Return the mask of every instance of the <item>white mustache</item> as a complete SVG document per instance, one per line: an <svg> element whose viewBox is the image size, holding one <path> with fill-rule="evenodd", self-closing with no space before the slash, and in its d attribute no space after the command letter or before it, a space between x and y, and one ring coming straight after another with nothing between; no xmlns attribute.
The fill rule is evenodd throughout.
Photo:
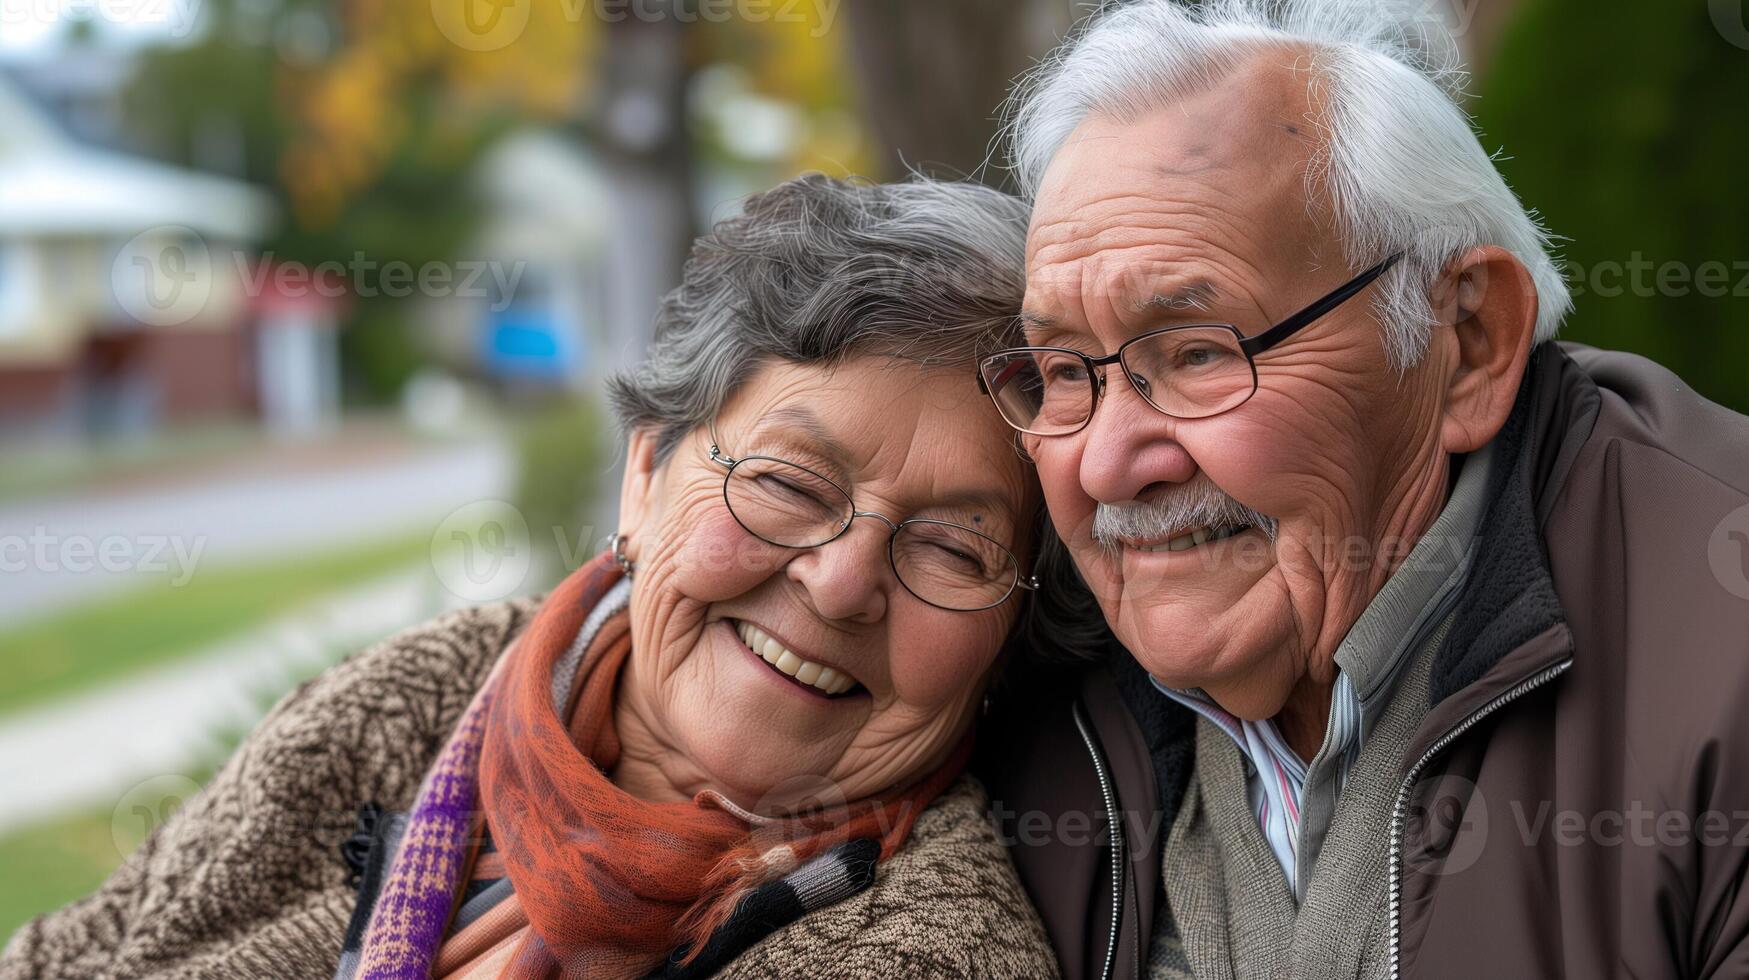
<svg viewBox="0 0 1749 980"><path fill-rule="evenodd" d="M1154 500L1097 505L1090 536L1107 549L1121 548L1125 540L1163 541L1199 527L1251 526L1262 530L1272 543L1276 538L1277 520L1246 506L1206 481L1199 481L1173 490Z"/></svg>

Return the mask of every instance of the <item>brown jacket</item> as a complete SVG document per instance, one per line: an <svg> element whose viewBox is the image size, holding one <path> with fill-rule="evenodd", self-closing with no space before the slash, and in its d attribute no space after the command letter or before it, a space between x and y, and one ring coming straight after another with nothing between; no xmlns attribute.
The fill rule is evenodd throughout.
<svg viewBox="0 0 1749 980"><path fill-rule="evenodd" d="M528 621L534 605L526 599L466 610L392 638L328 671L283 699L208 786L154 833L95 894L20 928L0 955L0 980L104 980L142 977L229 980L324 980L333 975L357 897L340 846L352 833L360 802L375 800L393 810L406 810L428 767L501 650ZM1050 948L986 816L984 792L974 779L962 778L920 816L908 845L880 866L872 886L770 934L718 973L724 977L808 976L854 978L999 976L1017 978L1055 976Z"/></svg>
<svg viewBox="0 0 1749 980"><path fill-rule="evenodd" d="M1451 631L1433 659L1429 711L1403 758L1389 841L1391 973L1415 977L1749 977L1749 497L1749 419L1706 402L1666 370L1640 357L1549 343L1535 351L1517 406L1496 441L1496 467L1481 538ZM1170 827L1191 771L1189 713L1152 693L1132 659L1120 655L1070 681L1060 676L1016 693L999 754L984 767L998 821L1070 979L1144 973L1160 886L1161 836ZM1067 832L1077 814L1094 814L1094 834Z"/></svg>

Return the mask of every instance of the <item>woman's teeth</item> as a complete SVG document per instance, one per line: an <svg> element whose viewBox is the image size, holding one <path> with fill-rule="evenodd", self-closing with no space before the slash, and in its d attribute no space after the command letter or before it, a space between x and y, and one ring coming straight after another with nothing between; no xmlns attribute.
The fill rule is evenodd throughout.
<svg viewBox="0 0 1749 980"><path fill-rule="evenodd" d="M1173 551L1184 551L1196 546L1230 537L1249 528L1244 524L1219 528L1199 527L1174 537L1162 543L1144 546L1137 546L1137 550L1150 552Z"/></svg>
<svg viewBox="0 0 1749 980"><path fill-rule="evenodd" d="M736 621L735 629L740 638L749 648L777 670L828 695L841 695L857 685L855 680L831 668L798 657L760 629L744 622Z"/></svg>

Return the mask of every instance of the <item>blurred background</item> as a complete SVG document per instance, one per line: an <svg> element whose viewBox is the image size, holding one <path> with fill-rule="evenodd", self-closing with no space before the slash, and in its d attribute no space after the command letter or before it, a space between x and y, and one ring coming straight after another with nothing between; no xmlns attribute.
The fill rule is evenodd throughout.
<svg viewBox="0 0 1749 980"><path fill-rule="evenodd" d="M540 591L598 551L612 529L617 444L599 396L605 376L641 356L659 296L673 285L690 239L751 192L806 170L894 179L910 168L1004 184L1004 170L986 162L1005 88L1088 11L1064 0L0 0L0 786L0 934L95 887L215 766L281 693L350 651L450 607ZM1578 305L1567 338L1648 353L1722 404L1749 411L1749 141L1740 110L1749 89L1749 28L1741 0L1424 0L1445 9L1475 67L1471 108L1513 185L1559 234Z"/></svg>

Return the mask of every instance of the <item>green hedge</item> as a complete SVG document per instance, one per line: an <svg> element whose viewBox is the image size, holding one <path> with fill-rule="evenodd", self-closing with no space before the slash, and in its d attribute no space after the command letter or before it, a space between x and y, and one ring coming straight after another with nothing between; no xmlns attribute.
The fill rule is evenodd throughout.
<svg viewBox="0 0 1749 980"><path fill-rule="evenodd" d="M1540 211L1552 230L1568 239L1562 249L1578 299L1564 335L1569 339L1646 354L1676 371L1704 395L1741 411L1749 411L1749 141L1742 100L1749 95L1749 34L1735 5L1691 0L1525 0L1507 29L1473 105L1487 148L1502 151L1501 170L1526 204Z"/></svg>

